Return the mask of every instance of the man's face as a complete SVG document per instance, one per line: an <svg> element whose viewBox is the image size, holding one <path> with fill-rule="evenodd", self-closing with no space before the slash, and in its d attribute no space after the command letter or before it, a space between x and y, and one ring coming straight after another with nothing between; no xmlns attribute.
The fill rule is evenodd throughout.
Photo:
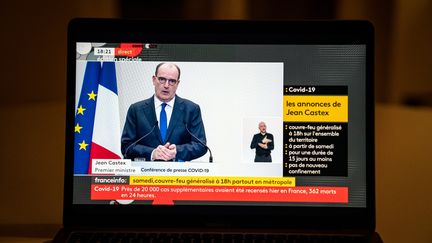
<svg viewBox="0 0 432 243"><path fill-rule="evenodd" d="M159 67L159 68L156 76L153 76L153 82L155 89L155 94L157 98L164 102L168 102L172 99L174 98L179 83L178 76L179 74L177 69L174 65L170 64L165 64ZM164 81L164 83L160 83L162 82L160 80ZM173 81L175 81L174 85Z"/></svg>
<svg viewBox="0 0 432 243"><path fill-rule="evenodd" d="M259 124L259 129L261 133L266 133L266 124L262 122L260 123Z"/></svg>

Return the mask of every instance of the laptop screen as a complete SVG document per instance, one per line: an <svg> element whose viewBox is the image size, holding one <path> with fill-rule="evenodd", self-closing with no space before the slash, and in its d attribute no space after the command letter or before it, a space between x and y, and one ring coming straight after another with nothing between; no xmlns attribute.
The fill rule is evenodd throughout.
<svg viewBox="0 0 432 243"><path fill-rule="evenodd" d="M366 207L366 46L361 44L202 44L145 42L144 37L142 42L76 42L75 103L73 166L73 204L141 204L164 205L218 205Z"/></svg>
<svg viewBox="0 0 432 243"><path fill-rule="evenodd" d="M71 22L68 35L68 95L66 135L65 200L65 224L87 225L116 222L128 223L133 226L180 226L193 226L229 224L236 227L257 226L264 222L275 227L324 226L339 228L374 228L373 79L373 27L364 21L297 22L203 21L140 21L79 19Z"/></svg>

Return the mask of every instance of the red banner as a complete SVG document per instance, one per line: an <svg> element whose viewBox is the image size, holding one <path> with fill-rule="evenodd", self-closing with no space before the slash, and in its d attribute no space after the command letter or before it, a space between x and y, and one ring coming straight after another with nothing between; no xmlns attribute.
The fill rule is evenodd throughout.
<svg viewBox="0 0 432 243"><path fill-rule="evenodd" d="M151 186L127 185L114 185L94 184L91 188L91 200L152 200L154 204L166 204L171 205L178 201L211 201L266 202L311 202L334 203L348 203L348 187L312 187L306 186L290 187L228 186Z"/></svg>
<svg viewBox="0 0 432 243"><path fill-rule="evenodd" d="M119 56L134 57L138 55L142 50L143 48L143 44L135 43L122 43L121 42L120 47L115 48L115 56Z"/></svg>

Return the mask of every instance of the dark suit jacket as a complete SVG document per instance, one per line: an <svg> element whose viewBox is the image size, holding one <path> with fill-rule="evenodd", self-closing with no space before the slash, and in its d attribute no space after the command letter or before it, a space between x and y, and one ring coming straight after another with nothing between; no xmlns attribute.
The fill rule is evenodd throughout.
<svg viewBox="0 0 432 243"><path fill-rule="evenodd" d="M154 106L154 95L150 98L133 104L129 107L121 140L121 149L126 158L144 158L149 162L153 150L159 145L164 145L161 137ZM167 131L166 140L171 144L176 144L177 152L176 160L180 160L189 161L203 156L208 150L187 132L186 126L192 134L198 138L204 143L206 143L206 139L204 127L199 106L191 101L177 96L176 97L169 125ZM148 135L135 144L134 143L148 133Z"/></svg>

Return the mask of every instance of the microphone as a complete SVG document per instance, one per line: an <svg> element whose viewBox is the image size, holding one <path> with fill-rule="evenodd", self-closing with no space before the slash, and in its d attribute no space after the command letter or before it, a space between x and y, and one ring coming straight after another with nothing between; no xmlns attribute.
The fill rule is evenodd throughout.
<svg viewBox="0 0 432 243"><path fill-rule="evenodd" d="M130 148L135 145L140 141L150 135L158 124L158 122L156 121L151 130L147 133L134 142L129 145L126 149L124 155L123 155L125 159L127 157L127 153Z"/></svg>
<svg viewBox="0 0 432 243"><path fill-rule="evenodd" d="M186 122L184 122L185 127L188 133L197 140L198 140L199 143L205 147L206 147L210 154L209 161L211 163L213 162L213 158L212 153L209 147L202 141L191 132L188 128Z"/></svg>

